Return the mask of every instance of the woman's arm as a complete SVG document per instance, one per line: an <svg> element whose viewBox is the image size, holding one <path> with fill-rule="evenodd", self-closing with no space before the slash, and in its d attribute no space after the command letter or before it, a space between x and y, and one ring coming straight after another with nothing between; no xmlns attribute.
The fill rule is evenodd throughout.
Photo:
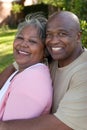
<svg viewBox="0 0 87 130"><path fill-rule="evenodd" d="M23 71L14 77L14 78L11 82L11 84L9 88L12 88L7 91L6 95L8 95L8 92L10 92L9 97L7 97L7 100L5 95L5 100L3 100L3 105L6 101L6 105L2 106L4 110L3 119L4 120L18 119L33 118L38 116L42 114L46 114L50 112L50 110L52 102L52 83L49 72L48 68L44 65L40 64L42 65L36 65L28 68ZM5 110L4 108L5 106Z"/></svg>
<svg viewBox="0 0 87 130"><path fill-rule="evenodd" d="M10 65L6 68L0 73L0 90L8 78L15 70L14 66L12 64Z"/></svg>

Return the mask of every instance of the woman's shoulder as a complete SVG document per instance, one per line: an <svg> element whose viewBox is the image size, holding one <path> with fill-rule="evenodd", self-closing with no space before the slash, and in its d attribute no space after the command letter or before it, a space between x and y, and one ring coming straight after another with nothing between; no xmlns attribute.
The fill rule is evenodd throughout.
<svg viewBox="0 0 87 130"><path fill-rule="evenodd" d="M26 71L32 70L32 71L40 69L38 70L44 70L42 69L46 70L44 69L49 69L48 66L43 63L39 63L35 64L27 68Z"/></svg>

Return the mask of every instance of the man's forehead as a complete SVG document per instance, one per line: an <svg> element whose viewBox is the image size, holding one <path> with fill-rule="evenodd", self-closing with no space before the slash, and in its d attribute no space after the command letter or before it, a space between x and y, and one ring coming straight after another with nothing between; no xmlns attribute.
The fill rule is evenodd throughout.
<svg viewBox="0 0 87 130"><path fill-rule="evenodd" d="M69 30L73 29L77 30L76 29L78 30L79 28L79 24L75 21L71 19L67 19L66 17L66 19L63 17L55 17L54 19L52 18L48 20L47 26L47 30L50 29L63 28L68 30L69 28Z"/></svg>

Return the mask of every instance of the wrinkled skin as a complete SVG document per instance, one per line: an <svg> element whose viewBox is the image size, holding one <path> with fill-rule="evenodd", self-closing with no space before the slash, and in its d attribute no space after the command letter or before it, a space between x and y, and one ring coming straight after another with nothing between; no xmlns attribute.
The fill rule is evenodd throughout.
<svg viewBox="0 0 87 130"><path fill-rule="evenodd" d="M24 27L18 35L15 40L13 44L13 51L15 59L15 60L18 64L19 65L19 69L22 70L28 67L29 66L30 66L39 62L42 62L44 57L44 44L43 44L41 39L40 38L38 33L38 29L33 25L31 25L33 26L29 25L25 27Z"/></svg>

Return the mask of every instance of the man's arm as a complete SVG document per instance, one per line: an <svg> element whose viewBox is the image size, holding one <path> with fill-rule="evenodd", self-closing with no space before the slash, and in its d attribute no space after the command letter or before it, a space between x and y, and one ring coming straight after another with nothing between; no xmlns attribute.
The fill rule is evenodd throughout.
<svg viewBox="0 0 87 130"><path fill-rule="evenodd" d="M62 122L59 120L54 116L50 114L49 115L45 115L38 117L34 119L30 119L20 120L8 121L2 122L1 120L0 125L0 130L73 130L67 126Z"/></svg>
<svg viewBox="0 0 87 130"><path fill-rule="evenodd" d="M1 88L8 78L15 70L14 66L12 65L9 66L3 70L0 74L0 88Z"/></svg>

